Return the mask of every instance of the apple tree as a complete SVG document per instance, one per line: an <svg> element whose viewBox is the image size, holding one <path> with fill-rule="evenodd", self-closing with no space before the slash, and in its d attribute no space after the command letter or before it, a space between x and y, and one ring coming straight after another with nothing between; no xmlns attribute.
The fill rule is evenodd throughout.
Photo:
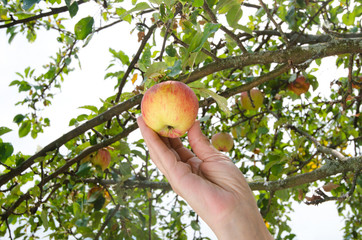
<svg viewBox="0 0 362 240"><path fill-rule="evenodd" d="M225 0L135 0L129 1L107 0L92 1L82 0L0 0L0 31L5 31L10 45L14 38L25 38L30 42L36 41L39 32L55 34L60 46L42 69L19 69L18 79L7 79L9 87L19 89L18 104L26 106L29 112L19 113L13 118L18 127L0 126L0 136L16 130L20 138L30 135L35 141L40 134L45 135L52 124L48 117L42 115L42 109L51 107L55 89L61 88L79 62L78 55L91 42L94 35L102 36L102 30L125 25L133 27L128 40L138 44L138 50L130 55L125 54L126 45L109 51L113 59L104 74L106 81L114 81L114 94L95 106L86 105L87 113L65 119L73 128L30 156L14 150L13 143L0 140L0 236L6 236L10 239L38 239L46 233L50 239L185 239L191 231L195 239L205 239L200 228L200 219L187 205L185 201L173 193L167 181L151 162L145 143L138 133L136 119L140 114L140 104L144 91L156 83L167 80L181 81L188 84L198 96L200 105L198 117L205 135L210 137L219 132L232 132L234 146L227 154L248 179L266 225L276 239L292 239L296 237L289 226L292 200L313 206L332 200L345 221L343 233L346 239L356 239L361 235L362 167L362 89L362 5L360 0L277 0L273 1ZM261 108L243 109L241 102L241 92L250 102L253 87L264 93ZM343 77L328 76L322 79L316 77L322 65L333 57L333 68L343 71ZM78 10L87 6L97 7L99 16L80 15ZM327 82L328 91L319 89Z"/></svg>

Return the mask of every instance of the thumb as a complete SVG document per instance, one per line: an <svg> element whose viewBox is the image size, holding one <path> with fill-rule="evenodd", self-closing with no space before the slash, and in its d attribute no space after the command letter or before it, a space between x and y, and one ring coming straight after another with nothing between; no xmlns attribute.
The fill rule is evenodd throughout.
<svg viewBox="0 0 362 240"><path fill-rule="evenodd" d="M222 159L228 159L228 158L212 146L212 145L209 140L202 132L200 126L200 122L196 121L193 125L188 132L188 139L191 147L194 153L203 161L218 161Z"/></svg>

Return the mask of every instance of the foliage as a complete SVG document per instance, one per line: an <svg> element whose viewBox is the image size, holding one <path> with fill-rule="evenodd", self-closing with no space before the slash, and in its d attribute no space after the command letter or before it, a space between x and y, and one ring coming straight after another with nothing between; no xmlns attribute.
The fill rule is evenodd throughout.
<svg viewBox="0 0 362 240"><path fill-rule="evenodd" d="M138 38L139 50L131 56L127 56L122 49L109 49L114 59L105 73L105 79L116 79L117 94L103 101L101 107L83 106L91 112L68 119L75 128L31 156L15 153L12 143L0 141L0 235L12 238L34 239L45 231L50 239L85 238L100 239L186 239L188 231L195 231L194 239L205 239L200 232L199 218L184 201L174 194L164 178L151 162L143 140L132 141L128 136L138 127L135 120L140 113L139 106L143 91L159 81L173 79L187 83L194 89L200 100L199 118L206 136L222 131L234 132L234 148L228 154L249 180L262 215L270 231L276 239L295 239L288 224L292 201L303 201L307 204L318 204L332 200L345 220L344 238L355 239L361 235L361 214L362 123L361 108L362 6L360 1L331 0L325 1L300 0L292 1L279 0L254 3L241 0L171 0L127 1L107 0L91 2L82 0L76 1L2 0L0 4L0 29L7 32L9 45L21 32L31 42L36 40L39 31L58 32L57 40L61 46L39 75L34 69L27 68L9 85L28 95L18 103L29 107L29 113L14 115L14 122L19 125L19 137L30 135L35 139L51 125L49 119L41 117L41 110L51 105L55 88L60 88L78 60L77 53L90 42L94 34L117 25L131 25ZM322 80L315 77L324 58L336 55L336 68L345 68L346 76L331 81L331 95L314 94ZM243 110L238 99L240 92L249 90L258 87L265 94L264 105L258 110ZM87 159L98 150L111 146L111 166L104 172L94 167ZM298 96L286 88L301 73L311 85L308 93ZM78 9L90 4L98 7L100 16L78 16ZM328 183L334 183L335 188L328 191L320 187ZM13 130L1 125L0 136ZM101 190L91 195L87 191L96 186ZM58 150L62 146L68 150L65 155ZM126 82L134 89L127 91ZM74 23L75 15L81 19Z"/></svg>

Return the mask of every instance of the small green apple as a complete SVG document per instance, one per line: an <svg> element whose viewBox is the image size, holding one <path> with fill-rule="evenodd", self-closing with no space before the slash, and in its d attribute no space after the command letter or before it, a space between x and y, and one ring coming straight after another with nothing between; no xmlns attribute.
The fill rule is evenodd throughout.
<svg viewBox="0 0 362 240"><path fill-rule="evenodd" d="M242 92L240 98L241 103L241 107L246 110L255 110L259 109L262 105L264 100L264 96L262 92L258 89L254 88L250 90L250 98L248 92Z"/></svg>
<svg viewBox="0 0 362 240"><path fill-rule="evenodd" d="M219 132L221 133L217 133L212 136L211 141L212 145L218 150L221 151L228 152L233 148L233 144L234 145L232 136L228 133L224 132Z"/></svg>
<svg viewBox="0 0 362 240"><path fill-rule="evenodd" d="M165 81L153 86L146 91L141 102L141 112L146 125L162 136L172 138L180 137L188 131L195 122L198 112L199 105L197 96L196 95L191 88L184 83L176 81Z"/></svg>

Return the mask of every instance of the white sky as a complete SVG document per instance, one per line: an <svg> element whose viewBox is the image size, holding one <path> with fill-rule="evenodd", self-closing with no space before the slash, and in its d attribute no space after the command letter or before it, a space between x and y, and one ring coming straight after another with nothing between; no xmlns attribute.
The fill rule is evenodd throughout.
<svg viewBox="0 0 362 240"><path fill-rule="evenodd" d="M104 99L111 95L116 93L114 89L115 79L104 80L105 70L111 59L111 55L107 49L111 48L124 51L130 55L135 54L139 44L136 37L129 35L129 23L124 23L115 27L102 31L99 35L95 34L89 45L80 51L81 69L75 64L71 65L77 69L65 78L61 92L55 96L52 102L52 106L46 108L42 113L44 117L49 117L52 126L45 128L45 133L40 135L34 140L29 136L20 139L17 135L17 125L12 122L13 117L20 113L25 113L29 111L20 106L14 107L15 103L23 98L18 94L16 87L8 87L11 81L19 79L15 72L23 73L24 69L29 66L36 69L35 75L43 72L41 66L49 61L49 56L54 55L58 45L55 39L56 33L51 34L40 31L35 43L29 44L24 36L17 35L11 46L7 42L4 29L0 30L0 70L1 74L0 89L0 104L2 111L0 115L0 126L5 126L14 130L2 136L3 141L12 143L16 152L20 151L26 154L33 154L40 145L41 148L71 129L68 126L70 119L88 111L83 109L79 109L80 106L89 105L101 106L100 98ZM294 212L291 216L291 227L298 239L318 240L323 239L336 240L342 239L343 218L339 217L334 202L329 202L316 206L308 206L304 204L293 203ZM329 91L329 83L341 73L333 64L322 61L323 70L319 71L320 91ZM83 16L95 14L91 12L86 13L83 4L77 16ZM204 223L202 227L212 239L216 239Z"/></svg>

